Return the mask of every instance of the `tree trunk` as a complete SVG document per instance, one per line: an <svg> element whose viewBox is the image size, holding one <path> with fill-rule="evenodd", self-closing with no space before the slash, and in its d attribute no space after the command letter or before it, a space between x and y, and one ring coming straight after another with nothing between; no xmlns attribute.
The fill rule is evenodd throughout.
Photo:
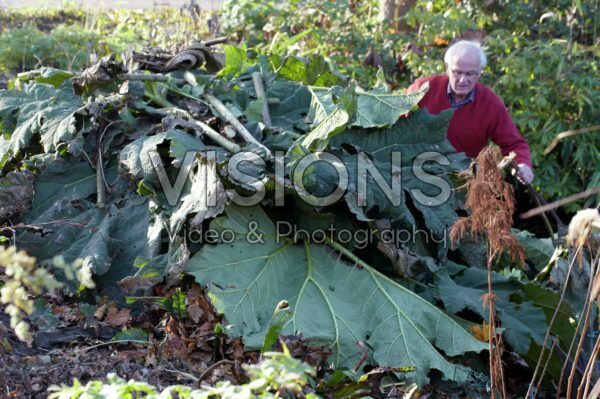
<svg viewBox="0 0 600 399"><path fill-rule="evenodd" d="M392 24L395 17L396 0L379 0L379 21L383 23L384 22L388 22L386 23Z"/></svg>
<svg viewBox="0 0 600 399"><path fill-rule="evenodd" d="M415 4L416 0L379 0L379 21L383 23L387 22L390 26L395 27L400 30L408 30L409 28L405 21L401 19Z"/></svg>

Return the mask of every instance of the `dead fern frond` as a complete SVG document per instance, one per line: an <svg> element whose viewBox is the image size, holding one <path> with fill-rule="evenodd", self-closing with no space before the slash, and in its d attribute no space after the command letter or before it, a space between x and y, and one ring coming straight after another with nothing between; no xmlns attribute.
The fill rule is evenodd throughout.
<svg viewBox="0 0 600 399"><path fill-rule="evenodd" d="M459 241L469 230L470 226L470 222L469 218L461 217L454 224L450 232L450 239L453 245Z"/></svg>
<svg viewBox="0 0 600 399"><path fill-rule="evenodd" d="M475 175L468 179L466 184L467 194L465 205L470 212L469 217L459 219L452 227L450 237L454 244L468 231L474 236L482 235L486 238L492 254L492 259L505 252L514 259L523 263L525 259L525 254L524 250L510 231L512 224L512 216L515 210L514 192L512 186L504 181L503 177L498 169L497 165L502 156L497 148L487 147L476 158L477 168Z"/></svg>
<svg viewBox="0 0 600 399"><path fill-rule="evenodd" d="M514 192L512 186L505 182L498 166L501 156L499 149L487 147L479 154L476 160L477 168L475 174L465 174L467 194L465 204L470 213L468 217L458 219L453 226L450 233L450 237L453 245L466 234L470 233L472 237L483 236L486 241L488 249L488 292L482 296L483 307L489 311L489 359L491 398L495 398L497 394L504 398L506 394L502 362L503 344L502 335L496 329L497 325L495 303L496 297L492 290L492 269L493 261L503 253L507 253L510 257L523 263L526 259L524 250L510 230L512 225L512 216L515 210Z"/></svg>

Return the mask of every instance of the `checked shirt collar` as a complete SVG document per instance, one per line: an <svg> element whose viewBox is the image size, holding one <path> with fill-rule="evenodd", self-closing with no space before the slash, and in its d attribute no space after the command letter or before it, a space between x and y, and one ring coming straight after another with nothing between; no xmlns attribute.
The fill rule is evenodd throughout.
<svg viewBox="0 0 600 399"><path fill-rule="evenodd" d="M475 88L471 91L465 99L458 101L455 100L452 94L452 92L450 84L448 84L447 89L447 94L451 105L453 109L458 109L467 105L473 102L475 98Z"/></svg>

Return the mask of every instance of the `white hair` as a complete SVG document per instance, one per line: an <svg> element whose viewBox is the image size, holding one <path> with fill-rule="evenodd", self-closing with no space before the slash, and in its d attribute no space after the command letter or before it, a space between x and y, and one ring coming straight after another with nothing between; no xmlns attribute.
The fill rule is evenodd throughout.
<svg viewBox="0 0 600 399"><path fill-rule="evenodd" d="M486 66L487 62L487 58L485 53L481 47L480 43L475 41L465 40L460 40L455 43L449 47L446 51L444 58L444 63L449 64L451 59L455 57L463 54L469 51L474 51L477 55L479 59L479 68L482 69Z"/></svg>

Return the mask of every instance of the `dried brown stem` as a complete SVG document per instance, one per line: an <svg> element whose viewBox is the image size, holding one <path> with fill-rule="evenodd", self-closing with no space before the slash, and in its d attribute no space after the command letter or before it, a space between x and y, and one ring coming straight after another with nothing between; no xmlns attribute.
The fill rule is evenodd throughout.
<svg viewBox="0 0 600 399"><path fill-rule="evenodd" d="M533 209L521 214L520 217L522 219L526 219L559 207L578 200L600 193L600 187L595 187L584 191L553 202L537 208Z"/></svg>
<svg viewBox="0 0 600 399"><path fill-rule="evenodd" d="M367 360L368 356L368 349L364 343L360 340L358 340L357 343L362 352L360 359L357 362L353 369L355 373L366 360Z"/></svg>
<svg viewBox="0 0 600 399"><path fill-rule="evenodd" d="M554 350L558 342L558 338L556 337L555 336L551 347L548 353L548 355L541 373L540 376L540 385L543 380L545 374ZM538 391L537 389L533 394L533 399L535 399L537 395ZM537 363L541 362L542 358L541 357Z"/></svg>
<svg viewBox="0 0 600 399"><path fill-rule="evenodd" d="M576 354L573 363L567 382L567 390L568 394L567 397L570 397L570 393L572 389L572 381L577 370L577 365L581 351L581 347L585 338L585 332L587 331L589 314L592 304L587 300L590 296L591 292L591 282L590 282L586 296L586 301L584 304L575 332L577 333L581 326L583 319L584 321L584 325L580 334L581 334L576 350ZM575 334L570 344L566 357L568 363L577 338L577 334ZM560 378L557 390L558 392L557 396L560 395L565 368L562 369ZM577 254L581 249L584 243L580 243L574 256L573 257L572 264L574 264L577 258ZM568 284L565 281L565 290ZM570 275L571 268L570 267L569 273Z"/></svg>
<svg viewBox="0 0 600 399"><path fill-rule="evenodd" d="M584 314L585 321L578 344L575 357L573 364L576 365L582 352L583 345L589 325L590 314L592 309L594 306L594 302L591 296L593 281L591 278L586 296L586 302L584 306L584 311L582 311L582 315ZM577 399L580 399L582 385L585 380L585 377L589 367L594 365L593 364L590 359L582 376L582 381L578 389ZM572 386L572 383L576 369L574 366L569 377L567 389L567 397L570 398ZM592 268L592 277L595 273L594 266ZM591 355L593 359L593 351Z"/></svg>
<svg viewBox="0 0 600 399"><path fill-rule="evenodd" d="M457 221L452 228L450 236L454 243L467 233L474 237L484 235L487 245L488 292L482 297L484 308L488 307L490 328L488 337L489 345L489 358L491 398L495 398L498 394L505 398L506 392L502 360L502 338L496 328L495 296L493 292L492 281L492 272L494 259L504 252L508 252L513 258L524 262L525 254L523 249L511 232L512 218L515 208L512 186L505 182L498 167L501 157L499 150L488 147L483 150L477 158L477 169L475 175L470 174L465 185L468 191L465 205L470 211L470 215ZM505 163L510 164L510 157Z"/></svg>
<svg viewBox="0 0 600 399"><path fill-rule="evenodd" d="M96 163L96 177L97 199L97 207L102 210L105 206L106 199L106 195L104 181L104 174L102 157L101 148L98 148L98 155Z"/></svg>
<svg viewBox="0 0 600 399"><path fill-rule="evenodd" d="M227 359L223 359L213 364L204 371L197 380L198 384L204 380L217 368L223 365L232 365L236 364L232 361Z"/></svg>
<svg viewBox="0 0 600 399"><path fill-rule="evenodd" d="M492 261L493 255L488 248L488 271L487 275L488 291L483 301L485 309L487 305L489 312L489 331L488 335L489 351L490 382L491 398L495 398L499 385L501 390L501 397L506 399L506 393L502 361L502 351L501 336L497 333L495 315L495 296L492 287Z"/></svg>
<svg viewBox="0 0 600 399"><path fill-rule="evenodd" d="M544 155L548 154L558 145L559 141L565 138L584 133L588 133L596 131L600 131L600 125L595 125L597 126L592 126L584 128L572 130L565 131L557 134L555 138L552 142L544 151Z"/></svg>
<svg viewBox="0 0 600 399"><path fill-rule="evenodd" d="M592 351L592 353L583 375L582 381L578 389L578 393L577 397L579 398L581 397L586 398L592 378L593 378L593 373L597 358L600 351L600 338L597 339ZM583 395L582 394L582 388L584 388Z"/></svg>
<svg viewBox="0 0 600 399"><path fill-rule="evenodd" d="M561 307L565 297L568 284L571 274L572 269L574 265L576 257L573 257L573 260L570 262L565 281L558 303L548 326L541 348L541 352L532 378L525 397L530 397L533 386L535 383L538 371L543 358L546 347L550 334L550 332L555 322L559 312L560 307ZM560 390L560 384L559 382L558 390ZM577 252L579 251L581 247L578 247ZM562 375L561 378L562 381Z"/></svg>

